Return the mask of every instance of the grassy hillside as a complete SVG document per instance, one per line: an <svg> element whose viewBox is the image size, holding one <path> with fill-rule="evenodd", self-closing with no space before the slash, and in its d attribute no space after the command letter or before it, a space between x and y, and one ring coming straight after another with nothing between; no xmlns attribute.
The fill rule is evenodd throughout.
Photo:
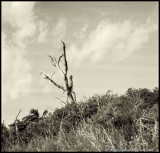
<svg viewBox="0 0 160 153"><path fill-rule="evenodd" d="M3 124L1 124L1 139L2 151L120 151L124 150L133 151L159 151L159 116L158 112L159 104L159 90L157 87L152 91L145 89L134 89L130 88L124 95L119 96L108 91L105 95L95 95L82 102L78 102L77 104L69 104L62 108L56 110L52 113L47 114L47 111L44 112L44 116L40 118L38 110L31 109L30 114L20 121L18 123L18 129L19 131L16 135L14 126L8 128Z"/></svg>

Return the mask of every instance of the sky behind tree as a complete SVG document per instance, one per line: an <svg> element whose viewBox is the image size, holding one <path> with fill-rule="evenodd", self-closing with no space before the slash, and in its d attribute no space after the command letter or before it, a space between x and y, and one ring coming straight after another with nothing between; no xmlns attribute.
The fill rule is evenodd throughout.
<svg viewBox="0 0 160 153"><path fill-rule="evenodd" d="M100 2L95 2L2 2L2 35L1 33L2 49L2 119L7 124L11 123L20 109L23 109L19 117L20 118L29 113L30 108L37 108L41 114L48 106L54 109L63 105L55 98L60 98L65 100L65 95L61 91L48 81L44 79L40 74L41 70L49 75L55 72L54 79L57 83L63 85L63 78L55 68L51 65L50 60L46 55L51 55L57 58L62 54L62 39L66 44L67 56L69 68L69 74L73 74L74 89L77 94L77 98L79 101L94 94L104 94L111 89L113 93L124 94L129 87L138 88L145 88L152 89L158 86L158 6L158 2Z"/></svg>

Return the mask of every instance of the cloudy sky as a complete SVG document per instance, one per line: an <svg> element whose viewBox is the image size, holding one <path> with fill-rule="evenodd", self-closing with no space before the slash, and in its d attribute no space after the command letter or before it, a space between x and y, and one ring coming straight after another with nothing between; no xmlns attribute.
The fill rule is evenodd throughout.
<svg viewBox="0 0 160 153"><path fill-rule="evenodd" d="M41 114L48 107L54 108L64 106L56 98L66 99L62 91L46 80L40 74L41 70L49 75L55 72L53 79L58 83L63 85L63 78L55 68L51 65L50 60L46 55L51 55L57 58L62 54L62 40L66 43L67 51L67 56L69 67L69 74L73 74L74 85L74 89L77 94L78 101L94 94L104 94L111 89L113 93L124 94L129 87L138 88L147 88L153 90L153 88L158 86L158 6L158 2L2 2L2 30L1 34L2 48L2 113L2 120L7 124L11 123L15 118L19 110L22 109L22 112L19 117L20 119L29 113L30 108L38 109Z"/></svg>

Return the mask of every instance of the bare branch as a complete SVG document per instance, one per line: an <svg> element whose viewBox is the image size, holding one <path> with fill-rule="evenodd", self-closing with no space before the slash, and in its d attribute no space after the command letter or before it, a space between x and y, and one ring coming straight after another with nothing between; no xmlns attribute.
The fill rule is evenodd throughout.
<svg viewBox="0 0 160 153"><path fill-rule="evenodd" d="M64 42L62 41L61 41L63 45L64 57L65 70L65 74L67 77L68 66L66 58L66 47Z"/></svg>
<svg viewBox="0 0 160 153"><path fill-rule="evenodd" d="M60 60L63 55L63 53L59 58L58 62L57 64L57 60L53 57L49 55L47 56L51 58L52 65L58 68L60 72L62 75L63 77L64 73L60 67L59 64Z"/></svg>
<svg viewBox="0 0 160 153"><path fill-rule="evenodd" d="M55 73L56 72L52 73L51 78L52 80L52 77Z"/></svg>
<svg viewBox="0 0 160 153"><path fill-rule="evenodd" d="M57 65L57 61L55 57L52 57L54 60Z"/></svg>
<svg viewBox="0 0 160 153"><path fill-rule="evenodd" d="M51 63L52 62L54 62L53 58L52 58L53 57L49 55L47 56L51 58Z"/></svg>
<svg viewBox="0 0 160 153"><path fill-rule="evenodd" d="M46 76L45 77L44 79L47 79L49 77L43 72L41 72L40 75L42 74Z"/></svg>
<svg viewBox="0 0 160 153"><path fill-rule="evenodd" d="M71 74L69 78L70 80L70 82L69 87L72 92L73 88L73 76Z"/></svg>
<svg viewBox="0 0 160 153"><path fill-rule="evenodd" d="M15 119L15 122L13 123L15 127L15 131L16 137L18 138L18 142L19 140L18 128L17 123L17 119L21 111L22 110L20 110Z"/></svg>
<svg viewBox="0 0 160 153"><path fill-rule="evenodd" d="M55 58L49 55L47 56L50 57L52 64L53 65L56 67L57 62Z"/></svg>
<svg viewBox="0 0 160 153"><path fill-rule="evenodd" d="M46 79L50 81L57 87L60 89L63 89L61 90L65 91L64 87L60 85L59 85L48 76L43 72L40 73L45 75L45 78L43 79Z"/></svg>
<svg viewBox="0 0 160 153"><path fill-rule="evenodd" d="M61 59L64 55L63 53L59 58L58 61L58 67L60 71L62 74L63 75L65 75L61 68L59 64Z"/></svg>
<svg viewBox="0 0 160 153"><path fill-rule="evenodd" d="M15 122L16 123L18 117L21 111L22 110L20 110L16 117Z"/></svg>
<svg viewBox="0 0 160 153"><path fill-rule="evenodd" d="M58 67L61 59L64 55L63 53L59 58L58 63Z"/></svg>
<svg viewBox="0 0 160 153"><path fill-rule="evenodd" d="M63 77L65 75L61 68L58 66L58 69L62 75Z"/></svg>
<svg viewBox="0 0 160 153"><path fill-rule="evenodd" d="M76 102L76 96L75 92L72 91L72 92L74 95L74 99Z"/></svg>
<svg viewBox="0 0 160 153"><path fill-rule="evenodd" d="M62 44L65 45L65 44L61 39Z"/></svg>

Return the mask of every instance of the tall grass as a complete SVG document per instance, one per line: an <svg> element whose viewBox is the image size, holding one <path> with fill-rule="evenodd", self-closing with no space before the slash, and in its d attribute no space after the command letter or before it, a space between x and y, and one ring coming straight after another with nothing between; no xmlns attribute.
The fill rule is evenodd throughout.
<svg viewBox="0 0 160 153"><path fill-rule="evenodd" d="M141 90L133 90L128 91L126 95L119 96L107 93L107 94L102 96L98 95L95 95L83 103L75 104L68 105L61 109L57 110L51 115L28 128L33 135L29 142L22 141L18 143L13 142L9 145L7 140L2 151L7 151L11 152L16 151L30 152L35 151L47 152L54 151L68 151L66 152L75 151L119 151L150 151L159 152L159 128L158 101L157 96L153 97L150 99L150 102L145 99L141 98ZM32 129L36 126L36 131ZM25 137L22 134L21 137Z"/></svg>
<svg viewBox="0 0 160 153"><path fill-rule="evenodd" d="M101 151L126 151L124 150L133 151L158 151L158 138L157 131L158 125L156 125L154 130L155 130L152 136L150 141L152 141L151 143L147 142L145 138L146 132L142 131L135 137L134 137L132 141L128 142L126 141L121 132L119 132L113 127L112 127L106 131L103 127L99 125L95 125L91 120L90 123L86 123L84 120L80 125L77 130L73 130L66 134L62 128L60 129L58 137L55 139L50 137L46 137L44 138L40 137L34 138L29 144L17 145L19 144L14 145L6 150L11 152L16 151L20 152L21 151L28 151L26 152L35 151L47 152L52 151Z"/></svg>

